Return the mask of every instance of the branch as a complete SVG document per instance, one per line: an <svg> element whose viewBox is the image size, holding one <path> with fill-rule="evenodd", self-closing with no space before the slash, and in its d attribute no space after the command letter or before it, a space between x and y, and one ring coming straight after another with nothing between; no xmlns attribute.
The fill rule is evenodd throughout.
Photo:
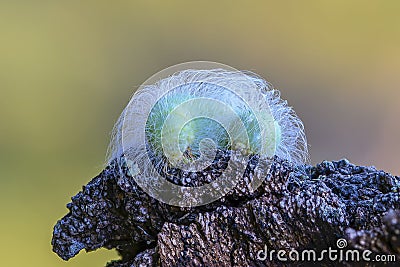
<svg viewBox="0 0 400 267"><path fill-rule="evenodd" d="M146 194L130 176L122 159L115 160L77 194L67 206L70 212L55 225L52 242L54 252L67 261L82 250L92 251L102 247L117 250L121 256L120 260L108 263L107 267L124 266L202 266L250 266L285 265L274 254L270 259L261 259L259 251L283 249L287 251L296 250L313 249L320 251L329 247L337 248L336 243L339 238L344 238L348 243L344 249L371 250L373 254L395 255L397 261L400 261L400 203L399 199L400 179L373 167L356 166L344 160L330 162L325 161L315 166L302 165L296 167L285 161L275 158L269 172L265 175L263 184L254 192L248 191L246 184L257 175L250 163L243 178L232 191L218 201L200 207L184 208L172 206L162 203ZM337 266L338 262L324 260L318 264L326 266ZM340 262L344 265L351 263Z"/></svg>

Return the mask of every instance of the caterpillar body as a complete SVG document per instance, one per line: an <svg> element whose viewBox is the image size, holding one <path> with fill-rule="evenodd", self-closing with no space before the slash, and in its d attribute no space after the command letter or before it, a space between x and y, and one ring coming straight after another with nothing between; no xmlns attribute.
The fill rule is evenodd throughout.
<svg viewBox="0 0 400 267"><path fill-rule="evenodd" d="M115 124L108 152L108 162L123 155L128 159L132 175L139 175L150 181L159 174L161 169L167 165L191 172L200 171L212 163L217 151L240 151L244 155L263 155L268 157L277 156L297 164L305 163L308 159L307 143L303 124L292 108L288 106L287 101L281 99L279 91L274 89L269 83L254 73L217 68L215 69L188 69L177 72L152 84L146 85L137 90Z"/></svg>

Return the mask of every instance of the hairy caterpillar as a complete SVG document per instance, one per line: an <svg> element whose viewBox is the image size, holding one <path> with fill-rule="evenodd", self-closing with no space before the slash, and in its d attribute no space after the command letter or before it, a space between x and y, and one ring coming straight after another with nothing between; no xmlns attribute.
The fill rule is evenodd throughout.
<svg viewBox="0 0 400 267"><path fill-rule="evenodd" d="M159 176L159 169L169 165L190 172L200 171L211 164L218 150L228 150L239 151L245 156L257 154L269 157L277 156L297 164L304 163L308 158L307 144L303 124L286 101L280 98L280 93L267 82L253 73L221 68L214 69L189 69L176 72L169 76L154 83L142 87L134 94L115 125L108 153L108 162L123 155L127 158L133 177L137 174L146 178L147 182L156 184L161 182L154 177Z"/></svg>

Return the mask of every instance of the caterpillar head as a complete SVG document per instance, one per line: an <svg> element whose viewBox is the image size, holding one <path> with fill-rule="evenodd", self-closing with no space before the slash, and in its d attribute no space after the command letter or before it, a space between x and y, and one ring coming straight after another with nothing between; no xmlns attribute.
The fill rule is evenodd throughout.
<svg viewBox="0 0 400 267"><path fill-rule="evenodd" d="M143 86L133 95L129 103L122 113L114 128L113 137L109 147L108 161L124 156L141 179L136 179L140 186L155 188L166 184L162 180L162 169L169 166L190 172L202 171L214 161L217 151L236 151L245 157L256 154L268 157L277 156L297 164L304 163L308 158L307 144L303 124L286 101L280 99L280 93L264 80L252 73L223 68L214 69L189 69L176 72L154 83ZM159 196L159 193L154 194L154 189L150 194Z"/></svg>

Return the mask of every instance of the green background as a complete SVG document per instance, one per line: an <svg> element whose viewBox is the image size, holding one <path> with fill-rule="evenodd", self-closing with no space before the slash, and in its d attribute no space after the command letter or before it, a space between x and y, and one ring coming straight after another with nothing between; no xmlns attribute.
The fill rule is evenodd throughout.
<svg viewBox="0 0 400 267"><path fill-rule="evenodd" d="M64 262L51 251L50 243L53 224L67 212L65 205L91 178L101 171L111 129L133 91L150 76L168 66L192 60L210 60L253 71L264 77L278 88L304 121L313 164L324 159L334 160L345 157L358 164L374 165L379 168L399 175L400 135L399 115L400 79L400 5L398 1L146 1L4 1L0 3L0 221L0 266L104 266L105 261L117 258L116 252L103 250L88 254L82 253L68 262Z"/></svg>

